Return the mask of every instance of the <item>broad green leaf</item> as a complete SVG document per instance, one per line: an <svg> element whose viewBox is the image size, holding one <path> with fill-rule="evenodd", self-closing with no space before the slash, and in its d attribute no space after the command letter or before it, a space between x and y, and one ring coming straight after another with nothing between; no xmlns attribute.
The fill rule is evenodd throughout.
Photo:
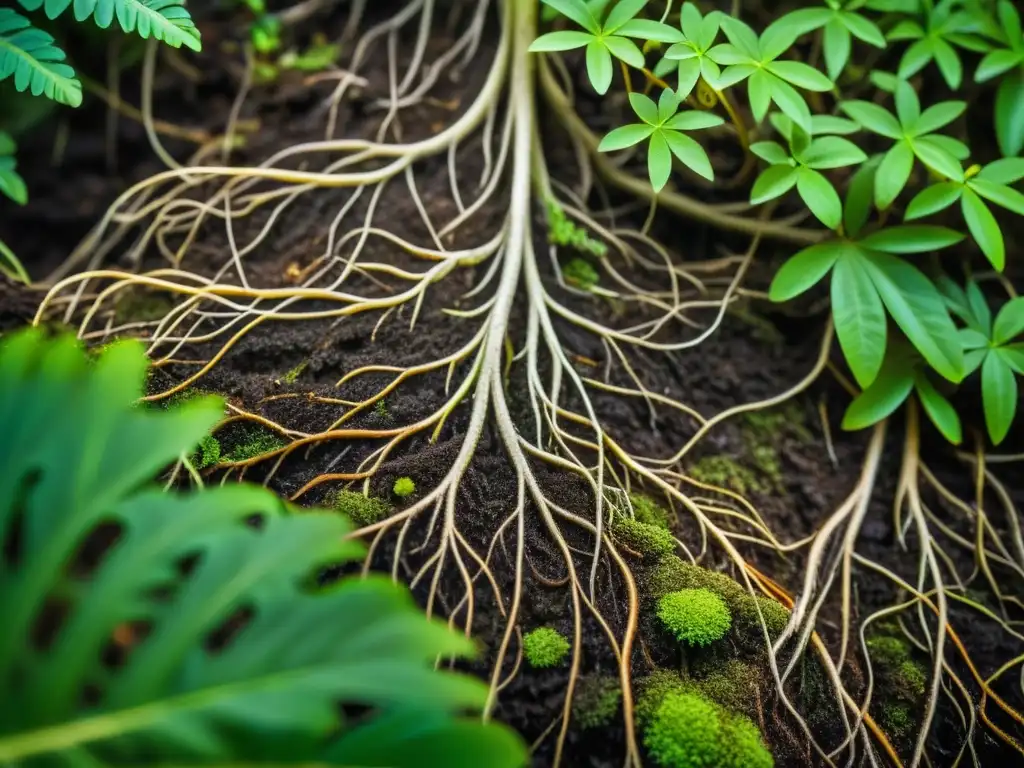
<svg viewBox="0 0 1024 768"><path fill-rule="evenodd" d="M670 130L684 130L689 131L700 130L720 126L725 122L722 117L709 112L692 110L680 112L665 122L663 128Z"/></svg>
<svg viewBox="0 0 1024 768"><path fill-rule="evenodd" d="M671 88L665 88L662 92L659 98L657 109L657 119L660 124L666 122L675 115L678 110L680 102L675 93Z"/></svg>
<svg viewBox="0 0 1024 768"><path fill-rule="evenodd" d="M943 436L952 444L959 445L962 441L962 429L959 417L952 405L934 386L923 371L917 371L914 377L916 393L927 415Z"/></svg>
<svg viewBox="0 0 1024 768"><path fill-rule="evenodd" d="M581 0L542 0L542 2L564 16L570 19L594 35L599 34L601 30L600 25L586 3Z"/></svg>
<svg viewBox="0 0 1024 768"><path fill-rule="evenodd" d="M963 114L966 109L966 102L960 101L945 101L928 107L909 128L908 133L913 136L931 133L951 123Z"/></svg>
<svg viewBox="0 0 1024 768"><path fill-rule="evenodd" d="M910 129L921 117L920 101L914 88L907 82L903 80L898 80L895 85L894 97L897 117L906 135L912 135Z"/></svg>
<svg viewBox="0 0 1024 768"><path fill-rule="evenodd" d="M619 36L637 38L646 41L654 41L674 44L684 39L683 33L671 26L657 21L643 19L632 19L616 29L615 34Z"/></svg>
<svg viewBox="0 0 1024 768"><path fill-rule="evenodd" d="M1013 370L1018 374L1024 376L1024 343L1018 343L1004 346L993 349L991 353L997 355Z"/></svg>
<svg viewBox="0 0 1024 768"><path fill-rule="evenodd" d="M977 174L976 179L982 179L996 184L1007 185L1014 184L1024 178L1024 158L1003 158L987 165Z"/></svg>
<svg viewBox="0 0 1024 768"><path fill-rule="evenodd" d="M981 60L975 74L975 82L982 83L988 81L1024 64L1024 52L999 49L990 52Z"/></svg>
<svg viewBox="0 0 1024 768"><path fill-rule="evenodd" d="M703 147L689 136L675 131L662 131L661 133L668 145L671 152L688 168L709 181L714 181L714 173L709 159Z"/></svg>
<svg viewBox="0 0 1024 768"><path fill-rule="evenodd" d="M645 58L642 52L634 42L624 37L612 36L602 38L606 47L616 58L637 69L643 69L645 65Z"/></svg>
<svg viewBox="0 0 1024 768"><path fill-rule="evenodd" d="M770 200L780 197L790 191L797 183L799 173L797 168L787 165L773 165L768 168L756 179L752 188L750 202L755 205L759 205Z"/></svg>
<svg viewBox="0 0 1024 768"><path fill-rule="evenodd" d="M992 335L992 314L987 302L978 284L973 280L969 280L966 285L965 294L967 300L971 315L975 322L983 331L987 335Z"/></svg>
<svg viewBox="0 0 1024 768"><path fill-rule="evenodd" d="M940 182L926 188L912 199L905 212L905 220L912 220L925 217L947 208L960 198L963 188L961 184L950 182Z"/></svg>
<svg viewBox="0 0 1024 768"><path fill-rule="evenodd" d="M684 94L688 96L693 90L701 76L702 70L702 59L694 57L687 60L680 60L677 68L678 86L680 95ZM715 86L714 79L708 82L714 87ZM704 61L708 61L705 56Z"/></svg>
<svg viewBox="0 0 1024 768"><path fill-rule="evenodd" d="M856 13L848 12L843 12L838 15L853 35L862 41L877 48L886 48L885 36L874 22Z"/></svg>
<svg viewBox="0 0 1024 768"><path fill-rule="evenodd" d="M934 50L932 38L925 38L915 42L908 47L901 59L898 71L899 78L905 81L917 74L933 59Z"/></svg>
<svg viewBox="0 0 1024 768"><path fill-rule="evenodd" d="M744 55L756 61L761 60L761 52L757 37L753 30L745 23L731 16L721 16L721 27L732 45Z"/></svg>
<svg viewBox="0 0 1024 768"><path fill-rule="evenodd" d="M836 16L835 12L828 8L820 7L798 9L790 12L785 16L790 26L799 37L824 26Z"/></svg>
<svg viewBox="0 0 1024 768"><path fill-rule="evenodd" d="M757 156L770 164L775 165L786 164L790 163L790 156L786 151L779 143L772 141L755 142L750 147L750 151Z"/></svg>
<svg viewBox="0 0 1024 768"><path fill-rule="evenodd" d="M1016 157L1024 148L1024 69L1020 69L1003 78L997 92L995 111L995 123L997 137L1002 154L1007 157Z"/></svg>
<svg viewBox="0 0 1024 768"><path fill-rule="evenodd" d="M943 147L934 141L935 136L923 136L911 140L911 146L918 159L931 169L952 181L963 181L964 175L961 163Z"/></svg>
<svg viewBox="0 0 1024 768"><path fill-rule="evenodd" d="M1024 216L1024 195L1011 187L993 183L984 179L976 178L969 183L969 187L982 197L1020 216Z"/></svg>
<svg viewBox="0 0 1024 768"><path fill-rule="evenodd" d="M961 328L958 332L961 343L964 350L975 350L989 347L989 339L985 334L977 330L970 328Z"/></svg>
<svg viewBox="0 0 1024 768"><path fill-rule="evenodd" d="M998 271L1002 271L1005 265L1005 245L1001 231L995 218L982 199L970 188L964 188L961 200L962 211L969 230L971 234L987 258Z"/></svg>
<svg viewBox="0 0 1024 768"><path fill-rule="evenodd" d="M869 387L851 403L844 415L841 427L845 430L860 430L879 422L891 415L906 401L914 386L914 379L909 366L902 360L888 360Z"/></svg>
<svg viewBox="0 0 1024 768"><path fill-rule="evenodd" d="M987 347L965 350L964 360L965 362L964 375L965 379L974 374L983 363L986 358L992 351Z"/></svg>
<svg viewBox="0 0 1024 768"><path fill-rule="evenodd" d="M589 78L597 93L604 95L610 86L613 72L613 65L611 55L608 49L602 41L594 40L586 45L586 65Z"/></svg>
<svg viewBox="0 0 1024 768"><path fill-rule="evenodd" d="M954 91L960 88L963 78L963 65L957 52L949 43L939 37L933 41L933 52L935 61L948 86Z"/></svg>
<svg viewBox="0 0 1024 768"><path fill-rule="evenodd" d="M848 255L838 260L833 271L831 287L831 303L836 333L847 362L861 388L869 387L878 374L885 356L887 332L887 321L882 302L864 265L863 259L857 256Z"/></svg>
<svg viewBox="0 0 1024 768"><path fill-rule="evenodd" d="M747 81L749 103L755 122L760 123L767 113L772 99L772 77L762 69L756 69L749 77Z"/></svg>
<svg viewBox="0 0 1024 768"><path fill-rule="evenodd" d="M842 205L838 194L835 189L825 176L810 168L804 167L799 169L797 176L797 189L804 202L816 217L828 228L834 230L838 229L842 220Z"/></svg>
<svg viewBox="0 0 1024 768"><path fill-rule="evenodd" d="M593 35L584 32L573 30L551 32L543 35L533 41L529 48L529 52L553 52L577 49L585 46L594 40Z"/></svg>
<svg viewBox="0 0 1024 768"><path fill-rule="evenodd" d="M721 74L714 82L714 87L719 90L724 90L735 85L759 71L756 66L747 64L740 64L731 66L724 70Z"/></svg>
<svg viewBox="0 0 1024 768"><path fill-rule="evenodd" d="M963 374L963 353L957 337L956 329L934 284L916 267L898 257L878 251L868 251L864 255L869 274L887 310L907 337L935 370L946 379L958 384Z"/></svg>
<svg viewBox="0 0 1024 768"><path fill-rule="evenodd" d="M964 235L947 227L919 225L903 225L882 229L867 236L858 242L864 247L895 254L925 253L949 247L964 240Z"/></svg>
<svg viewBox="0 0 1024 768"><path fill-rule="evenodd" d="M796 61L782 60L784 61L773 61L765 65L765 69L795 86L808 90L822 92L831 90L833 84L827 76L810 66Z"/></svg>
<svg viewBox="0 0 1024 768"><path fill-rule="evenodd" d="M879 210L885 210L891 206L905 187L913 167L914 153L907 141L898 141L884 156L875 175L875 199Z"/></svg>
<svg viewBox="0 0 1024 768"><path fill-rule="evenodd" d="M9 155L0 154L0 193L6 196L19 205L26 204L28 197L27 188L24 181L16 170L15 159Z"/></svg>
<svg viewBox="0 0 1024 768"><path fill-rule="evenodd" d="M803 96L794 88L786 82L778 78L768 75L771 93L771 98L779 107L782 112L807 133L811 131L811 114L808 106Z"/></svg>
<svg viewBox="0 0 1024 768"><path fill-rule="evenodd" d="M800 32L799 28L791 24L788 15L777 19L768 25L761 34L759 40L760 57L763 62L770 62L779 57L793 46Z"/></svg>
<svg viewBox="0 0 1024 768"><path fill-rule="evenodd" d="M647 139L655 130L652 126L643 124L631 124L614 129L600 141L598 150L602 152L621 150L635 145Z"/></svg>
<svg viewBox="0 0 1024 768"><path fill-rule="evenodd" d="M854 121L846 118L830 115L813 115L811 125L812 129L811 133L815 136L821 136L826 134L847 135L855 134L861 130L860 126Z"/></svg>
<svg viewBox="0 0 1024 768"><path fill-rule="evenodd" d="M1018 387L1014 371L999 354L991 354L986 357L981 369L982 394L985 419L988 432L993 444L998 445L1004 440L1013 421L1016 411L1018 395Z"/></svg>
<svg viewBox="0 0 1024 768"><path fill-rule="evenodd" d="M903 135L903 130L896 118L889 112L879 105L864 101L846 101L840 103L840 107L848 116L866 129L892 139L901 139Z"/></svg>
<svg viewBox="0 0 1024 768"><path fill-rule="evenodd" d="M873 208L874 189L879 157L871 159L860 167L854 174L849 183L844 208L844 225L845 233L850 237L856 237L867 221Z"/></svg>
<svg viewBox="0 0 1024 768"><path fill-rule="evenodd" d="M628 97L631 106L636 114L643 122L653 126L658 126L662 122L659 116L659 107L652 99L642 93L636 92L631 92Z"/></svg>
<svg viewBox="0 0 1024 768"><path fill-rule="evenodd" d="M800 251L785 262L776 274L770 286L769 297L774 302L781 302L789 300L807 291L819 282L833 267L839 258L854 248L847 240L833 240L810 246Z"/></svg>
<svg viewBox="0 0 1024 768"><path fill-rule="evenodd" d="M710 49L706 55L721 66L749 66L753 70L752 57L745 53L735 46L731 44L719 44Z"/></svg>
<svg viewBox="0 0 1024 768"><path fill-rule="evenodd" d="M823 50L827 74L830 80L837 81L849 61L852 45L851 33L848 27L839 17L832 19L824 28L823 35Z"/></svg>
<svg viewBox="0 0 1024 768"><path fill-rule="evenodd" d="M955 159L961 161L968 159L971 153L970 149L967 145L955 138L941 134L932 134L915 139L916 143L926 143L944 152ZM961 175L958 173L954 178L961 181Z"/></svg>
<svg viewBox="0 0 1024 768"><path fill-rule="evenodd" d="M825 136L813 140L808 150L802 155L801 160L808 166L818 170L833 169L862 163L867 160L867 155L851 141L837 136Z"/></svg>
<svg viewBox="0 0 1024 768"><path fill-rule="evenodd" d="M997 345L1003 345L1010 342L1024 331L1024 297L1017 297L1005 304L997 315L993 328L992 341Z"/></svg>
<svg viewBox="0 0 1024 768"><path fill-rule="evenodd" d="M619 0L612 8L607 17L603 26L604 33L613 33L621 26L638 15L645 5L647 5L648 0Z"/></svg>
<svg viewBox="0 0 1024 768"><path fill-rule="evenodd" d="M658 130L651 135L648 147L648 169L653 188L656 193L661 191L667 183L672 171L672 154L662 131Z"/></svg>

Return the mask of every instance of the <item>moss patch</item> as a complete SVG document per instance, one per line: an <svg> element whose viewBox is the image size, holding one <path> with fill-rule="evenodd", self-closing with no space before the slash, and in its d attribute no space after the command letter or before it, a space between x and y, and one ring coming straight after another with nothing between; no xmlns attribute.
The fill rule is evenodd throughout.
<svg viewBox="0 0 1024 768"><path fill-rule="evenodd" d="M217 438L211 435L207 435L201 440L197 449L192 458L192 463L197 470L205 469L218 463L221 457L221 445Z"/></svg>
<svg viewBox="0 0 1024 768"><path fill-rule="evenodd" d="M335 510L345 515L358 527L364 527L380 521L388 515L390 508L387 503L379 499L365 496L361 493L346 489L342 489L328 496L326 502Z"/></svg>
<svg viewBox="0 0 1024 768"><path fill-rule="evenodd" d="M235 443L224 457L225 461L236 462L247 461L282 448L286 443L280 436L263 427L250 427L245 429L239 440Z"/></svg>
<svg viewBox="0 0 1024 768"><path fill-rule="evenodd" d="M645 523L621 514L615 518L612 528L612 535L616 540L629 549L645 557L656 558L669 554L675 550L675 540L670 532L658 526Z"/></svg>
<svg viewBox="0 0 1024 768"><path fill-rule="evenodd" d="M689 468L688 474L691 478L700 483L727 489L739 494L744 495L751 492L766 493L771 490L771 485L761 479L754 471L725 455L716 455L702 458L693 466Z"/></svg>
<svg viewBox="0 0 1024 768"><path fill-rule="evenodd" d="M523 637L523 652L529 664L535 668L548 668L560 664L565 658L570 648L570 644L566 638L551 627L542 627L532 631Z"/></svg>
<svg viewBox="0 0 1024 768"><path fill-rule="evenodd" d="M122 292L115 304L114 313L115 322L119 324L138 322L155 322L164 318L174 308L174 301L170 294L139 289L134 289Z"/></svg>
<svg viewBox="0 0 1024 768"><path fill-rule="evenodd" d="M634 514L634 518L640 522L670 531L670 513L651 498L642 494L630 494L630 500Z"/></svg>
<svg viewBox="0 0 1024 768"><path fill-rule="evenodd" d="M611 723L618 712L622 696L620 681L616 676L592 675L582 678L579 682L573 703L573 716L582 729L591 729L606 726Z"/></svg>

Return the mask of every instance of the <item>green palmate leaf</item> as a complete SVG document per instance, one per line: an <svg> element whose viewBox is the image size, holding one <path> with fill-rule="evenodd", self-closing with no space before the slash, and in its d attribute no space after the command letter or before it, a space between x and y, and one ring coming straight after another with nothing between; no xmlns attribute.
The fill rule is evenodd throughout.
<svg viewBox="0 0 1024 768"><path fill-rule="evenodd" d="M982 199L971 188L964 188L961 200L962 211L969 230L972 236L988 259L997 270L1002 271L1005 265L1005 246L1002 234L997 221Z"/></svg>
<svg viewBox="0 0 1024 768"><path fill-rule="evenodd" d="M870 386L877 376L882 365L886 349L887 325L886 317L882 302L862 259L853 255L838 260L833 273L831 291L832 311L837 335L846 360L858 383L863 388Z"/></svg>
<svg viewBox="0 0 1024 768"><path fill-rule="evenodd" d="M949 247L964 240L964 235L950 228L935 226L918 226L908 225L885 228L869 235L859 241L861 245L876 250L897 254L925 253Z"/></svg>
<svg viewBox="0 0 1024 768"><path fill-rule="evenodd" d="M884 156L875 175L875 198L879 209L884 210L891 206L905 187L909 179L913 167L914 153L908 141L900 141L891 148Z"/></svg>
<svg viewBox="0 0 1024 768"><path fill-rule="evenodd" d="M962 350L957 337L956 329L934 284L918 269L902 259L880 251L866 251L865 263L873 283L887 310L904 333L931 366L943 377L955 383L962 379L964 366Z"/></svg>
<svg viewBox="0 0 1024 768"><path fill-rule="evenodd" d="M1019 155L1024 149L1024 66L1004 76L997 91L995 114L996 133L1000 148L1004 156L1011 157Z"/></svg>
<svg viewBox="0 0 1024 768"><path fill-rule="evenodd" d="M828 228L834 230L838 229L842 220L842 205L838 193L826 177L817 171L807 167L799 168L797 176L797 189L804 202L816 217Z"/></svg>
<svg viewBox="0 0 1024 768"><path fill-rule="evenodd" d="M100 28L108 28L115 18L126 33L136 32L142 38L154 38L176 48L184 46L196 51L201 50L200 34L184 5L184 0L20 0L21 4L30 10L43 8L48 18L55 19L73 5L75 20L83 21L91 17Z"/></svg>
<svg viewBox="0 0 1024 768"><path fill-rule="evenodd" d="M352 526L336 513L293 510L265 489L238 484L190 494L169 493L150 482L157 473L189 451L223 415L223 401L206 397L167 411L138 406L147 364L141 344L115 344L91 361L72 338L47 339L36 329L6 337L0 345L0 521L0 612L5 617L0 643L0 761L7 765L201 765L262 763L283 765L494 766L517 768L527 763L525 748L510 731L478 720L487 697L487 686L468 677L435 671L436 658L469 654L473 644L440 624L424 619L406 590L378 577L344 579L328 587L317 585L325 566L340 566L362 557L362 547L348 538ZM38 635L39 617L57 603L65 608L49 622L46 642ZM130 653L109 665L108 651L129 632ZM368 714L348 720L352 709Z"/></svg>
<svg viewBox="0 0 1024 768"><path fill-rule="evenodd" d="M1024 297L1019 297L1011 300L998 313L993 327L992 340L996 345L1002 345L1010 342L1024 331Z"/></svg>
<svg viewBox="0 0 1024 768"><path fill-rule="evenodd" d="M36 96L43 95L58 102L74 107L80 106L82 99L81 85L75 76L74 70L64 62L65 54L55 43L51 35L32 26L27 19L9 8L0 8L0 81L13 77L14 88L20 92L29 92Z"/></svg>
<svg viewBox="0 0 1024 768"><path fill-rule="evenodd" d="M914 387L914 379L912 370L907 360L895 355L890 355L874 380L849 406L842 421L842 428L846 430L860 430L879 422L891 415L904 403Z"/></svg>
<svg viewBox="0 0 1024 768"><path fill-rule="evenodd" d="M1005 361L1003 357L997 354L989 354L984 361L981 372L983 405L987 429L992 442L996 445L1000 444L1005 438L1013 421L1016 411L1018 395L1018 388L1014 371Z"/></svg>
<svg viewBox="0 0 1024 768"><path fill-rule="evenodd" d="M933 385L924 371L916 371L914 376L915 390L926 413L945 438L952 444L957 445L962 442L962 428L960 420L951 403Z"/></svg>
<svg viewBox="0 0 1024 768"><path fill-rule="evenodd" d="M846 241L835 240L810 246L799 252L785 262L776 274L771 284L769 294L772 301L777 302L787 301L807 291L823 279L833 267L839 258L848 252L853 246Z"/></svg>
<svg viewBox="0 0 1024 768"><path fill-rule="evenodd" d="M796 185L799 174L798 169L789 165L773 165L760 174L752 188L750 203L758 205L786 194Z"/></svg>

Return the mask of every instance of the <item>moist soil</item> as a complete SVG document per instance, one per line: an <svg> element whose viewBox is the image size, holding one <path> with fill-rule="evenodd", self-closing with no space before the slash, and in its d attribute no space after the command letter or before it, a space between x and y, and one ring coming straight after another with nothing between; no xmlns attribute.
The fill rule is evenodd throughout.
<svg viewBox="0 0 1024 768"><path fill-rule="evenodd" d="M329 428L346 409L314 398L362 399L390 380L373 374L336 387L342 375L366 365L408 366L430 361L464 344L480 326L443 314L483 273L465 269L434 285L412 330L407 312L376 328L377 316L264 324L245 336L197 386L227 396L232 404L294 430L315 434ZM76 112L68 133L65 113L20 138L19 166L32 193L22 210L0 201L0 235L23 259L33 276L41 279L60 263L123 189L162 169L137 121L118 119L116 155L108 153L108 112L94 99ZM697 348L669 355L639 354L630 358L649 390L673 396L708 418L739 403L755 402L787 390L807 375L817 356L826 319L820 300L785 309L746 300L728 313L721 328ZM767 438L778 474L753 467L761 482L746 492L768 526L783 540L794 541L814 532L856 484L869 435L843 432L838 424L849 396L828 373L786 407L782 424ZM241 25L222 13L200 19L205 47L191 76L162 65L156 84L157 118L214 135L226 122L237 85L239 57L229 49ZM331 86L307 86L288 76L275 85L256 87L244 104L242 120L259 120L259 129L232 158L234 163L257 162L274 151L322 135L322 101ZM329 224L346 193L325 190L305 197L276 225L272 239L246 259L251 281L264 287L286 286L291 265L303 266L321 252ZM537 671L525 663L501 693L495 714L536 744L534 766L550 766L569 677L568 665ZM482 553L516 499L515 475L495 434L486 431L458 494L458 530ZM526 631L545 624L573 636L571 599L562 556L529 504L521 627ZM598 395L593 399L605 427L625 448L643 455L665 457L687 442L696 427L690 420L663 409L654 419L641 400ZM388 499L395 478L409 476L421 492L442 480L461 444L470 410L464 404L455 411L434 443L424 434L406 441L372 481L372 493ZM903 425L891 423L878 484L860 538L859 551L913 582L917 559L897 546L891 508L899 465ZM229 475L259 482L288 497L320 474L349 470L381 445L379 441L324 441L309 451L293 453L274 470L262 463ZM386 411L368 411L349 424L372 428L410 423L431 414L446 398L444 371L414 379L386 399ZM767 684L760 686L754 713L780 766L818 765ZM436 100L402 116L406 140L449 122L477 91L484 73L480 66L456 82L442 78ZM655 234L668 249L695 263L747 245L697 223L659 217ZM971 614L954 607L953 618L981 674L988 675L1024 649ZM589 732L570 725L563 766L620 766L624 752L624 728L614 725ZM338 135L372 137L379 118L369 104L387 92L386 60L379 57L362 72L368 84L340 109ZM680 662L675 651L653 624L643 590L648 565L634 557L644 614L633 662L634 677ZM725 456L752 467L751 423L738 417L713 429L683 464L686 470L706 456ZM487 676L506 625L483 578L475 585L473 631L484 651L470 669ZM969 471L927 425L923 434L924 458L944 483L968 500L972 497ZM585 518L592 514L592 498L584 482L538 463L534 468L545 490L560 506ZM629 325L645 315L558 288L549 262L541 258L544 280L566 306L613 325ZM444 158L417 164L416 183L435 221L452 215ZM581 674L615 674L615 664L600 625L583 609ZM392 188L380 203L388 229L416 243L429 238L406 194ZM625 627L625 585L604 558L597 583L598 606L618 638ZM0 284L0 331L29 323L41 294L3 280ZM794 593L803 579L801 556L783 557L739 544L752 564ZM857 570L854 612L859 618L896 600L894 589L870 572ZM183 266L201 274L212 274L226 249L223 232L207 226ZM954 711L944 705L932 732L936 765L952 764L962 728ZM410 580L430 554L425 523L413 526L396 568ZM562 322L557 327L568 353L604 364L607 353L600 341ZM544 126L551 175L571 181L575 172L571 153L556 127ZM478 242L500 224L505 211L495 203L460 230L452 247ZM509 406L521 429L533 424L521 364L510 371ZM465 618L462 581L447 570L433 610ZM514 540L508 535L496 549L490 565L506 598L512 592ZM765 248L744 285L764 289L786 248ZM975 740L982 765L1013 765L1014 754L985 737ZM149 387L160 392L194 372L192 367L171 364L155 369ZM567 527L578 573L589 574L588 539ZM374 549L373 568L392 569L396 540L389 535ZM826 605L821 626L826 643L837 646L839 606ZM226 452L244 439L249 425L237 420L217 433ZM597 130L615 120L595 98L580 109ZM680 509L675 516L676 533L696 551L701 547L695 528ZM377 243L369 255L377 261L409 264L395 248ZM299 499L304 506L326 503L337 484L323 484ZM819 716L814 727L825 743L835 744L838 720ZM479 152L465 151L459 161L468 178L479 177ZM166 148L177 157L188 157L196 145L164 137ZM138 76L126 72L121 83L126 100L137 102ZM855 659L844 671L853 691L862 687L864 674ZM236 235L243 240L264 223L257 215L238 224ZM767 678L763 654L733 649ZM525 323L521 305L512 319L511 339L522 340ZM315 19L318 30L341 30L344 16ZM546 253L542 211L535 220L538 253ZM709 568L725 568L713 547L702 563ZM1008 483L1015 502L1024 505L1024 484ZM1012 703L1021 703L1011 684L996 689ZM962 573L971 572L961 550L950 548ZM427 58L452 42L439 33ZM940 499L926 498L938 515L949 511ZM427 577L413 591L425 603ZM816 704L795 688L795 699L813 708ZM580 362L581 374L596 375L589 363ZM515 645L502 673L512 673Z"/></svg>

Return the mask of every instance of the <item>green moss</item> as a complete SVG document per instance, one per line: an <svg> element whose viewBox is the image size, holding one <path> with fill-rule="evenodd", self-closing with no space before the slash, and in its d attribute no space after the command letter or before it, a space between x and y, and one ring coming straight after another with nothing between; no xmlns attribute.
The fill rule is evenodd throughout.
<svg viewBox="0 0 1024 768"><path fill-rule="evenodd" d="M742 716L731 716L724 721L722 735L722 768L773 768L774 764L773 756L763 742L762 734L752 720Z"/></svg>
<svg viewBox="0 0 1024 768"><path fill-rule="evenodd" d="M651 723L644 731L644 743L653 761L664 768L721 768L722 742L720 721L716 707L710 702L696 694L674 692L667 695L657 709Z"/></svg>
<svg viewBox="0 0 1024 768"><path fill-rule="evenodd" d="M719 595L731 607L743 598L749 596L741 585L727 575L685 562L678 557L671 555L661 558L654 569L647 584L649 595L656 600L668 593L686 589L705 588Z"/></svg>
<svg viewBox="0 0 1024 768"><path fill-rule="evenodd" d="M813 437L806 424L806 417L804 411L796 401L791 401L782 406L767 410L747 412L743 414L745 438L753 445L770 445L778 442L780 437L789 435L801 442L811 442Z"/></svg>
<svg viewBox="0 0 1024 768"><path fill-rule="evenodd" d="M562 662L570 649L570 645L567 639L551 627L542 627L532 631L523 637L523 652L529 664L535 668L547 668L555 666Z"/></svg>
<svg viewBox="0 0 1024 768"><path fill-rule="evenodd" d="M915 721L910 706L903 703L888 703L881 706L881 723L887 734L898 739L906 738L914 733Z"/></svg>
<svg viewBox="0 0 1024 768"><path fill-rule="evenodd" d="M644 556L655 558L669 554L675 550L675 540L671 533L663 528L642 522L624 515L617 515L612 530L613 537L627 548Z"/></svg>
<svg viewBox="0 0 1024 768"><path fill-rule="evenodd" d="M649 725L665 697L671 693L685 693L690 691L691 687L687 685L677 673L662 669L658 669L650 674L636 681L636 694L635 715L638 723L643 727Z"/></svg>
<svg viewBox="0 0 1024 768"><path fill-rule="evenodd" d="M201 439L197 450L193 455L192 462L197 470L201 470L217 464L221 457L221 445L217 438L211 435L208 435Z"/></svg>
<svg viewBox="0 0 1024 768"><path fill-rule="evenodd" d="M408 477L400 477L395 480L392 489L393 494L400 498L405 498L416 492L416 486L413 480Z"/></svg>
<svg viewBox="0 0 1024 768"><path fill-rule="evenodd" d="M730 490L742 496L752 492L759 493L766 493L771 491L772 487L764 481L752 470L725 455L716 455L702 458L694 465L688 469L688 474L691 478L700 483Z"/></svg>
<svg viewBox="0 0 1024 768"><path fill-rule="evenodd" d="M383 423L389 423L393 420L384 397L375 402L374 407L374 412L379 421Z"/></svg>
<svg viewBox="0 0 1024 768"><path fill-rule="evenodd" d="M640 494L631 494L629 498L633 509L635 519L642 523L655 526L670 531L670 513L648 496Z"/></svg>
<svg viewBox="0 0 1024 768"><path fill-rule="evenodd" d="M174 302L170 294L137 289L133 289L122 293L115 305L114 313L115 323L122 324L136 322L155 322L164 318L174 308Z"/></svg>
<svg viewBox="0 0 1024 768"><path fill-rule="evenodd" d="M591 729L606 726L611 723L618 711L622 695L619 679L617 677L592 675L581 679L578 686L573 703L573 716L582 729Z"/></svg>
<svg viewBox="0 0 1024 768"><path fill-rule="evenodd" d="M200 388L187 388L172 395L161 402L165 408L173 408L184 404L201 397L210 396L218 396L212 391Z"/></svg>
<svg viewBox="0 0 1024 768"><path fill-rule="evenodd" d="M757 695L757 682L761 674L756 666L736 659L731 659L702 670L700 678L695 681L696 688L706 697L728 710L748 714L753 711Z"/></svg>
<svg viewBox="0 0 1024 768"><path fill-rule="evenodd" d="M706 646L724 637L731 625L731 615L725 601L718 595L705 588L685 589L664 595L658 602L657 616L665 627L681 642L691 646Z"/></svg>
<svg viewBox="0 0 1024 768"><path fill-rule="evenodd" d="M328 503L332 508L348 517L357 527L364 527L380 521L388 515L390 508L386 502L376 498L368 497L361 493L343 488L327 498Z"/></svg>
<svg viewBox="0 0 1024 768"><path fill-rule="evenodd" d="M562 274L566 282L571 285L582 290L588 291L598 284L600 279L600 275L592 265L584 259L580 258L573 258L562 267Z"/></svg>
<svg viewBox="0 0 1024 768"><path fill-rule="evenodd" d="M225 461L236 462L246 461L277 450L285 445L285 441L278 435L262 427L248 428L241 438L224 457Z"/></svg>
<svg viewBox="0 0 1024 768"><path fill-rule="evenodd" d="M556 201L549 199L546 203L549 242L554 244L573 248L580 252L603 258L607 253L607 245L602 242L591 237L587 231L577 225L567 217L564 210Z"/></svg>
<svg viewBox="0 0 1024 768"><path fill-rule="evenodd" d="M740 630L740 634L750 639L753 644L764 642L761 630L761 619L758 613L758 608L768 630L770 638L775 639L780 635L788 623L790 612L776 600L762 596L753 596L745 593L734 605L737 626Z"/></svg>
<svg viewBox="0 0 1024 768"><path fill-rule="evenodd" d="M287 384L293 384L309 365L308 361L303 361L289 371L281 378L281 382Z"/></svg>
<svg viewBox="0 0 1024 768"><path fill-rule="evenodd" d="M868 639L867 645L878 682L884 696L898 699L912 704L918 702L924 694L927 686L927 671L924 665L913 658L911 645L903 638L892 635L876 635Z"/></svg>

